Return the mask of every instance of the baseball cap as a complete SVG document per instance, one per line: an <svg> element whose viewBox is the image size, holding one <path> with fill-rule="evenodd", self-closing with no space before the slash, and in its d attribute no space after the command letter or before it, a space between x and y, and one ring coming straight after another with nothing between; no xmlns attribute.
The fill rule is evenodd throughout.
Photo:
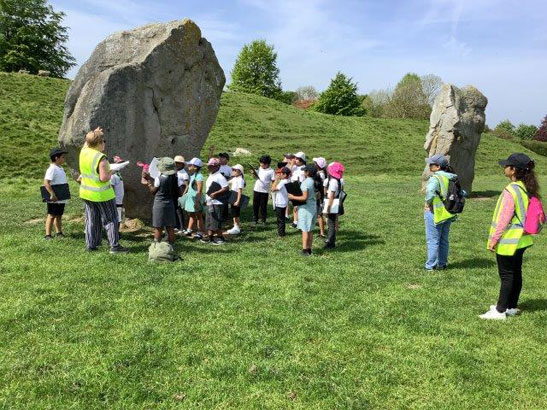
<svg viewBox="0 0 547 410"><path fill-rule="evenodd" d="M232 169L232 170L236 169L234 170L238 170L242 173L240 174L244 174L244 168L241 164L237 164L233 166Z"/></svg>
<svg viewBox="0 0 547 410"><path fill-rule="evenodd" d="M510 166L521 169L525 169L529 167L530 163L534 161L524 153L513 153L505 160L498 161L501 166Z"/></svg>
<svg viewBox="0 0 547 410"><path fill-rule="evenodd" d="M319 166L319 168L323 169L326 167L327 163L325 159L326 158L320 157L319 157L311 159Z"/></svg>
<svg viewBox="0 0 547 410"><path fill-rule="evenodd" d="M295 156L293 157L301 159L302 161L306 162L306 156L304 152L299 152L293 155Z"/></svg>
<svg viewBox="0 0 547 410"><path fill-rule="evenodd" d="M295 157L295 155L290 153L286 153L288 154L284 154L284 158L290 159L294 159Z"/></svg>
<svg viewBox="0 0 547 410"><path fill-rule="evenodd" d="M224 158L228 160L230 159L230 157L228 153L226 152L222 152L218 154L219 159L220 158Z"/></svg>
<svg viewBox="0 0 547 410"><path fill-rule="evenodd" d="M183 163L185 163L185 160L183 156L179 155L178 155L174 157L174 162Z"/></svg>
<svg viewBox="0 0 547 410"><path fill-rule="evenodd" d="M191 165L201 168L203 166L203 162L198 158L194 157L186 164Z"/></svg>
<svg viewBox="0 0 547 410"><path fill-rule="evenodd" d="M219 166L220 164L220 162L218 158L213 157L208 160L207 166Z"/></svg>
<svg viewBox="0 0 547 410"><path fill-rule="evenodd" d="M440 154L435 154L425 160L428 165L437 165L441 167L445 167L448 166L448 159L444 156Z"/></svg>
<svg viewBox="0 0 547 410"><path fill-rule="evenodd" d="M68 153L69 152L59 147L56 147L50 150L50 157L52 157L54 156Z"/></svg>

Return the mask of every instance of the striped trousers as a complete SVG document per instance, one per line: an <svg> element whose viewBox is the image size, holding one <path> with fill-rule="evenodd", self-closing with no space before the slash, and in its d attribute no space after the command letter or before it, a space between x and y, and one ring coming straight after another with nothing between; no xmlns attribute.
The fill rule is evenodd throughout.
<svg viewBox="0 0 547 410"><path fill-rule="evenodd" d="M101 245L102 237L102 232L103 226L106 231L109 243L111 247L115 247L119 246L119 235L118 216L116 206L115 199L103 202L95 202L84 200L85 204L85 231L86 247L89 249L95 248Z"/></svg>

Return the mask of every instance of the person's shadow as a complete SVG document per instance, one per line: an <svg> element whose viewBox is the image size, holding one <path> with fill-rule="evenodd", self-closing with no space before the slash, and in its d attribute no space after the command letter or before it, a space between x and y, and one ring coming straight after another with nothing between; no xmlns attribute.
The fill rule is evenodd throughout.
<svg viewBox="0 0 547 410"><path fill-rule="evenodd" d="M355 230L347 230L341 229L339 233L337 233L336 240L336 248L332 251L341 252L352 252L360 250L370 246L385 244L385 242L381 236L368 234L364 234L363 232Z"/></svg>
<svg viewBox="0 0 547 410"><path fill-rule="evenodd" d="M524 311L531 312L539 311L543 311L547 310L547 299L530 299L518 304L520 308Z"/></svg>

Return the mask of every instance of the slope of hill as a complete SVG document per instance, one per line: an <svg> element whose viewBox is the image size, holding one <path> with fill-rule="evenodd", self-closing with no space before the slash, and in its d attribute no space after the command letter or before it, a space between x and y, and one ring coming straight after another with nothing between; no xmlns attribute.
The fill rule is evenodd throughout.
<svg viewBox="0 0 547 410"><path fill-rule="evenodd" d="M252 157L240 160L245 162L256 159L261 154L268 153L275 158L281 158L283 153L303 150L310 156L325 156L328 160L337 159L348 165L348 172L352 175L393 173L404 175L420 175L424 162L423 143L428 126L427 121L403 119L387 119L338 117L300 110L277 101L250 94L227 92L222 95L221 107L216 123L201 155L206 156L210 148L214 147L214 152L223 151L233 152L238 146L247 149L254 153ZM47 152L55 143L62 118L64 96L70 84L68 80L47 78L25 75L0 73L0 176L40 177L47 164ZM503 140L484 134L477 157L477 175L499 172L496 161L515 151L527 152L538 159L538 165L545 169L547 159L529 151L516 142Z"/></svg>

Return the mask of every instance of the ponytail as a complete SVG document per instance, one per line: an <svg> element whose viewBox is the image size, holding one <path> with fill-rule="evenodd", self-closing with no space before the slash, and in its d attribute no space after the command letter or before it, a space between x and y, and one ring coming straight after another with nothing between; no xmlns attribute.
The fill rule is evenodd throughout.
<svg viewBox="0 0 547 410"><path fill-rule="evenodd" d="M451 167L453 166L448 165L444 167L441 167L441 170L446 172L455 174L455 172L453 168Z"/></svg>
<svg viewBox="0 0 547 410"><path fill-rule="evenodd" d="M541 198L540 193L540 186L534 171L535 165L534 161L530 161L527 168L524 169L520 168L515 168L515 178L518 180L523 182L525 186L529 196L535 197L539 199Z"/></svg>

